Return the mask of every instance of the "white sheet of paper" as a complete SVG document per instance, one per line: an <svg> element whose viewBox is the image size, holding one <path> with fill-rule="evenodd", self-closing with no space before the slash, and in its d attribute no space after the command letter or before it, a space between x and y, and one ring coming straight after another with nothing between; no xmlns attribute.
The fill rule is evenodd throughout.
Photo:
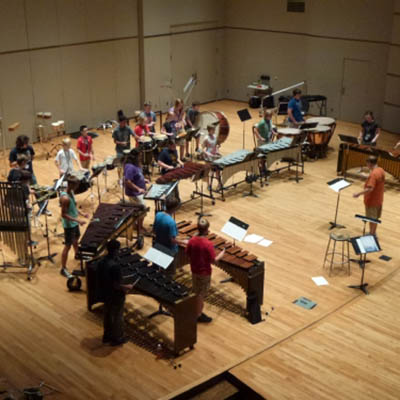
<svg viewBox="0 0 400 400"><path fill-rule="evenodd" d="M224 233L236 240L241 241L243 240L247 233L247 230L244 229L235 224L231 223L233 222L228 221L223 227L220 231Z"/></svg>
<svg viewBox="0 0 400 400"><path fill-rule="evenodd" d="M248 234L244 239L245 242L252 243L257 243L264 239L263 238L263 237L259 235L255 234Z"/></svg>
<svg viewBox="0 0 400 400"><path fill-rule="evenodd" d="M352 184L344 179L343 179L337 182L332 185L329 186L330 188L336 192L338 192L343 189L351 185Z"/></svg>
<svg viewBox="0 0 400 400"><path fill-rule="evenodd" d="M273 242L269 240L265 239L262 240L256 244L263 246L264 247L269 247Z"/></svg>
<svg viewBox="0 0 400 400"><path fill-rule="evenodd" d="M170 265L173 260L173 257L162 252L152 247L148 250L144 256L144 258L151 262L156 264L165 269Z"/></svg>
<svg viewBox="0 0 400 400"><path fill-rule="evenodd" d="M312 277L312 279L317 286L329 285L328 281L323 277L321 276L317 277Z"/></svg>

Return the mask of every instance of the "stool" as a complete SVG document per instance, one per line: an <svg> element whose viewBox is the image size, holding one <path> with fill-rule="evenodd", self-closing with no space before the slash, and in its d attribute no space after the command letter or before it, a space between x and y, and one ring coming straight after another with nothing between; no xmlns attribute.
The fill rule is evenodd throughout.
<svg viewBox="0 0 400 400"><path fill-rule="evenodd" d="M323 269L328 261L329 265L329 277L331 275L334 265L338 265L345 266L347 263L348 273L350 276L350 262L349 247L350 235L345 231L338 231L330 233L330 234L328 243L324 258ZM341 242L341 251L336 251L336 246L337 242ZM334 256L341 257L341 261L336 261ZM333 242L333 248L331 252L330 249L331 242Z"/></svg>

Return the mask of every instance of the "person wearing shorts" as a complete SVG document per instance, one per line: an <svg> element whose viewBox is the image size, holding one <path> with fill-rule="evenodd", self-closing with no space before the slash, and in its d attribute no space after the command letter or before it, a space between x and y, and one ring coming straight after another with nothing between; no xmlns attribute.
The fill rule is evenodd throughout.
<svg viewBox="0 0 400 400"><path fill-rule="evenodd" d="M364 186L364 190L353 195L356 198L363 194L364 196L365 212L367 217L375 219L380 219L382 213L382 209L384 194L385 173L383 169L377 165L377 156L369 156L367 160L367 166L370 171L370 173ZM370 230L370 234L376 235L377 223L369 222Z"/></svg>
<svg viewBox="0 0 400 400"><path fill-rule="evenodd" d="M204 303L204 298L206 297L210 287L211 279L211 264L221 259L224 255L225 249L216 256L212 242L208 238L209 223L205 218L200 218L198 222L198 227L199 235L191 238L188 243L186 248L186 252L189 257L192 275L192 287L193 291L197 296L197 321L203 323L208 323L212 321L212 318L203 313Z"/></svg>

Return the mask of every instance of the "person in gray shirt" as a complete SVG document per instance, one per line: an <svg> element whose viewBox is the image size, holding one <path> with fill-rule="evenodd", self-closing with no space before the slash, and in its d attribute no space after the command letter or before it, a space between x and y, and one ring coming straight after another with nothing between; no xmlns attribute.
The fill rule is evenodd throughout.
<svg viewBox="0 0 400 400"><path fill-rule="evenodd" d="M112 136L116 145L116 149L117 157L120 158L123 156L123 151L131 149L130 138L131 136L135 137L135 135L131 128L129 127L127 118L124 116L119 119L119 125L113 132Z"/></svg>

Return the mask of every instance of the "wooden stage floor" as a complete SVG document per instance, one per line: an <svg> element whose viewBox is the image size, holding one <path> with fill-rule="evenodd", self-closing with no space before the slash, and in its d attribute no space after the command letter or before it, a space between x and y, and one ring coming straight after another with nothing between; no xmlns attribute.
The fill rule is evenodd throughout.
<svg viewBox="0 0 400 400"><path fill-rule="evenodd" d="M267 248L244 242L242 247L264 260L266 265L264 304L262 308L265 321L252 326L244 317L245 295L235 284L219 284L226 275L216 267L213 272L212 289L206 303L206 312L214 318L211 325L198 325L198 342L193 350L176 359L182 368L174 369L170 361L156 358L154 351L158 342L172 333L172 321L166 317L158 317L149 321L144 317L157 309L156 301L140 296L129 296L127 302L127 330L132 340L121 348L103 347L101 343L102 327L101 310L91 314L87 309L85 292L69 293L64 280L59 274L59 260L63 239L51 234L51 249L58 252L56 267L48 262L43 263L30 283L25 273L8 271L0 274L1 299L0 320L0 383L19 388L37 385L42 379L62 392L53 398L68 399L145 399L170 398L227 370L268 398L371 398L388 399L400 397L400 382L394 378L400 373L398 340L400 326L397 307L398 302L399 236L399 186L387 184L382 222L378 230L382 253L393 257L389 263L379 259L379 254L372 254L365 273L372 294L368 297L346 286L360 282L360 271L356 264L352 265L351 276L339 272L330 277L322 267L323 258L329 235L329 223L334 217L337 196L325 183L336 177L338 133L358 135L357 125L339 122L331 144L333 148L326 159L306 162L304 179L298 183L290 180L287 171L271 178L269 186L254 185L258 198L242 198L248 185L242 184L229 192L225 202L219 201L214 205L205 199L205 210L210 213L211 230L218 232L229 217L233 215L250 223L249 232L259 234L274 242ZM362 179L354 179L353 186L342 192L339 219L352 235L362 234L362 224L353 216L364 211L362 199L354 199L351 195L362 187ZM222 101L202 106L202 110L224 110L231 125L229 137L220 150L225 155L242 148L242 126L235 112L245 104L231 101ZM38 157L33 164L40 184L49 184L58 176L53 161ZM110 133L101 133L94 142L96 158L99 162L114 152ZM194 219L200 203L196 200L183 206L177 215L177 220ZM50 206L54 216L49 219L51 228L61 232L58 200L53 200ZM318 303L314 309L306 310L292 303L302 295ZM78 196L78 203L89 212L95 209L98 200L92 202L86 193ZM40 241L35 255L46 255L46 244L40 229L35 229L34 239ZM396 143L395 135L384 133L379 140L384 148ZM329 280L329 286L316 287L310 277L323 275ZM180 189L183 198L188 198L194 186L189 182L181 182ZM118 189L113 189L103 195L102 201L117 202ZM246 148L254 147L249 122L246 131ZM179 274L181 280L191 282L187 267ZM110 173L108 187L113 186L117 179L115 170ZM377 384L372 387L372 371L376 372ZM144 224L152 223L152 209ZM71 253L69 265L71 269L76 266ZM43 152L38 144L34 146L37 152ZM151 242L146 238L144 252ZM253 117L258 119L257 111L252 110Z"/></svg>

